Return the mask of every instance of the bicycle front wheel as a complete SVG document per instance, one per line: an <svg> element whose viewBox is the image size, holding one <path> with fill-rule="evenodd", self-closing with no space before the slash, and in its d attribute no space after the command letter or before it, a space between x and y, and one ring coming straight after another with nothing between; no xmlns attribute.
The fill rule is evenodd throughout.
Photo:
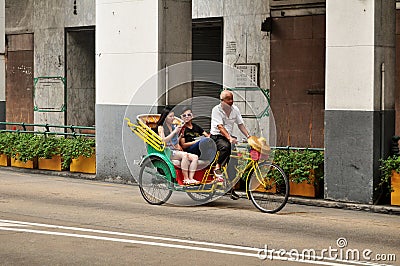
<svg viewBox="0 0 400 266"><path fill-rule="evenodd" d="M170 197L172 193L171 186L170 182L168 181L167 176L170 176L171 174L167 165L164 161L156 157L151 158L147 158L142 164L139 176L139 188L141 193L143 197L149 204L156 205L160 205L166 202Z"/></svg>
<svg viewBox="0 0 400 266"><path fill-rule="evenodd" d="M275 213L279 211L284 207L287 202L289 194L289 182L288 178L282 169L278 166L274 164L265 162L258 164L258 168L255 169L252 174L247 180L247 190L248 196L257 209L263 212L268 213Z"/></svg>

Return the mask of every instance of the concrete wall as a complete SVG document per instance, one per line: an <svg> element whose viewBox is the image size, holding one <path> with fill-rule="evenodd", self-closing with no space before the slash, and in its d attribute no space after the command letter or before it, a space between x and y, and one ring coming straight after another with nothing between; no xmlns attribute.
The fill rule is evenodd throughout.
<svg viewBox="0 0 400 266"><path fill-rule="evenodd" d="M96 145L97 177L102 178L120 176L124 178L131 178L124 153L128 153L129 163L143 155L139 147L144 147L143 142L132 133L126 125L123 118L128 117L134 122L137 114L149 112L151 106L161 104L165 101L163 97L167 84L165 84L165 76L160 79L156 79L146 87L142 87L145 82L164 67L183 61L190 60L191 56L191 0L172 1L168 0L126 1L119 2L108 0L96 0L96 129L97 141ZM179 102L181 97L185 98L188 94L188 87L183 86L171 101ZM132 169L132 175L136 175L138 168ZM123 136L126 136L125 142L127 146L123 146ZM169 80L175 79L170 75Z"/></svg>
<svg viewBox="0 0 400 266"><path fill-rule="evenodd" d="M218 1L212 0L193 0L192 13L193 18L223 17L223 30L224 38L223 63L232 66L236 63L260 63L260 88L269 88L269 33L261 31L261 25L265 18L269 16L269 5L268 1L261 0L251 1L229 0L222 0ZM236 42L236 50L233 52L227 49L228 43Z"/></svg>
<svg viewBox="0 0 400 266"><path fill-rule="evenodd" d="M6 108L5 97L6 84L5 83L5 0L0 0L0 121L5 121ZM0 128L6 128L1 126L0 126Z"/></svg>
<svg viewBox="0 0 400 266"><path fill-rule="evenodd" d="M381 109L381 100L379 96L381 92L381 69L380 65L384 63L388 66L394 64L395 57L394 50L386 48L393 47L395 41L394 26L394 22L390 24L384 21L380 21L382 17L388 19L393 16L395 9L388 6L377 6L375 1L350 1L347 5L341 4L335 6L334 1L329 1L333 14L327 17L328 21L327 44L329 48L327 62L331 69L336 69L341 78L338 80L336 75L327 75L327 84L331 89L326 91L326 109L353 110L369 111ZM384 99L386 109L394 109L394 80L391 78L387 81ZM339 23L338 19L343 20L341 24L353 25L350 30L343 30L339 27L334 26ZM386 69L388 77L395 77L394 70L390 67ZM351 58L350 63L345 65L343 63L343 58ZM343 16L342 12L347 12L347 16ZM365 89L366 88L373 88L373 90ZM367 28L375 30L364 30ZM391 25L384 27L383 25ZM340 8L341 5L345 7Z"/></svg>
<svg viewBox="0 0 400 266"><path fill-rule="evenodd" d="M212 17L223 17L223 63L234 68L235 63L252 63L259 64L259 87L263 89L269 89L270 83L269 75L270 69L270 36L268 32L261 32L261 24L266 18L270 16L269 1L259 0L251 1L229 0L193 0L192 11L192 16L194 19ZM239 91L235 99L243 114L249 110L248 114L259 114L268 106L266 98L260 93ZM251 134L260 135L259 122L261 126L267 133L270 122L268 117L261 120L263 121L257 121L253 119L245 119L245 122ZM224 74L224 84L232 83L226 79L231 78ZM238 102L245 100L252 103L250 106ZM234 134L241 138L242 134L235 129ZM272 144L276 141L271 140ZM272 136L273 140L276 137Z"/></svg>
<svg viewBox="0 0 400 266"><path fill-rule="evenodd" d="M159 8L159 49L160 53L159 62L159 69L163 69L166 66L170 66L181 62L190 61L192 58L192 31L191 16L192 0L162 0L163 8ZM177 104L191 97L191 83L183 84L169 91L168 96L169 101L168 104ZM165 93L165 85L164 88L159 87L159 97L162 96L160 103L160 104L165 105L165 99L162 95ZM168 78L170 80L176 79L170 74Z"/></svg>
<svg viewBox="0 0 400 266"><path fill-rule="evenodd" d="M6 0L6 34L15 34L29 32L33 32L35 36L35 76L59 75L64 76L64 27L93 26L95 23L95 0L77 1L77 16L73 12L73 2L60 0Z"/></svg>
<svg viewBox="0 0 400 266"><path fill-rule="evenodd" d="M102 178L120 176L127 178L131 176L124 157L121 132L124 127L124 121L125 111L130 102L131 98L137 91L143 82L157 72L159 68L158 47L158 1L115 2L97 0L96 5L96 67L96 120L97 138L96 147L97 175ZM157 86L137 97L137 102L134 108L144 112L154 103L158 96ZM142 141L135 137L132 132L131 143L138 147ZM134 121L135 116L134 112L130 118Z"/></svg>
<svg viewBox="0 0 400 266"><path fill-rule="evenodd" d="M391 137L394 133L395 49L395 0L368 0L364 1L352 0L327 0L327 7L326 90L326 105L325 120L326 126L325 149L325 197L329 199L367 203L373 203L378 197L376 189L379 176L379 159L387 156L390 151Z"/></svg>
<svg viewBox="0 0 400 266"><path fill-rule="evenodd" d="M325 14L325 6L326 0L270 0L271 12L271 17L298 16L303 16L321 14Z"/></svg>
<svg viewBox="0 0 400 266"><path fill-rule="evenodd" d="M95 26L95 0L77 1L77 14L74 14L74 8L73 1L53 0L7 0L5 4L6 30L6 34L34 33L34 77L51 76L65 76L65 27ZM64 124L64 113L41 113L35 112L35 123ZM61 93L56 96L50 96L49 102L57 99L51 99L51 97L65 97Z"/></svg>

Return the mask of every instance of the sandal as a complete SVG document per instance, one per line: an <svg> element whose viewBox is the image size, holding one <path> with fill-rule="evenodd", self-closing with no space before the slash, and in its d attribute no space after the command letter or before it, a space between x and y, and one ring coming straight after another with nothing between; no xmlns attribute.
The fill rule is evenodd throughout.
<svg viewBox="0 0 400 266"><path fill-rule="evenodd" d="M185 180L182 181L183 185L192 185L193 184L191 180L189 179Z"/></svg>
<svg viewBox="0 0 400 266"><path fill-rule="evenodd" d="M214 172L214 176L217 178L222 178L223 177L223 173L222 173L221 169L215 169Z"/></svg>
<svg viewBox="0 0 400 266"><path fill-rule="evenodd" d="M194 179L193 179L189 181L192 183L190 184L195 185L199 185L201 182Z"/></svg>

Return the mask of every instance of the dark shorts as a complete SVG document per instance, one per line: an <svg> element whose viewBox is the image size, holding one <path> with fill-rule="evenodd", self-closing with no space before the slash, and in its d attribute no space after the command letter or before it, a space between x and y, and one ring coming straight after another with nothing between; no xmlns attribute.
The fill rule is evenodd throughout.
<svg viewBox="0 0 400 266"><path fill-rule="evenodd" d="M215 156L217 149L215 142L209 138L202 138L202 139L189 147L190 148L185 149L186 152L198 155L200 160L206 160L212 162L215 157Z"/></svg>

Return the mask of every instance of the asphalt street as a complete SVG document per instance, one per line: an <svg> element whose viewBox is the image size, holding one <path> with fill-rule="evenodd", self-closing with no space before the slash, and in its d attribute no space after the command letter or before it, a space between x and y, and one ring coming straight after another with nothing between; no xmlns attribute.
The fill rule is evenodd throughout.
<svg viewBox="0 0 400 266"><path fill-rule="evenodd" d="M0 169L0 265L211 265L400 265L400 216L380 213L313 206L290 203L278 214L266 214L259 212L246 198L234 201L226 196L205 205L187 207L168 204L160 206L149 205L142 199L137 186L14 171Z"/></svg>

